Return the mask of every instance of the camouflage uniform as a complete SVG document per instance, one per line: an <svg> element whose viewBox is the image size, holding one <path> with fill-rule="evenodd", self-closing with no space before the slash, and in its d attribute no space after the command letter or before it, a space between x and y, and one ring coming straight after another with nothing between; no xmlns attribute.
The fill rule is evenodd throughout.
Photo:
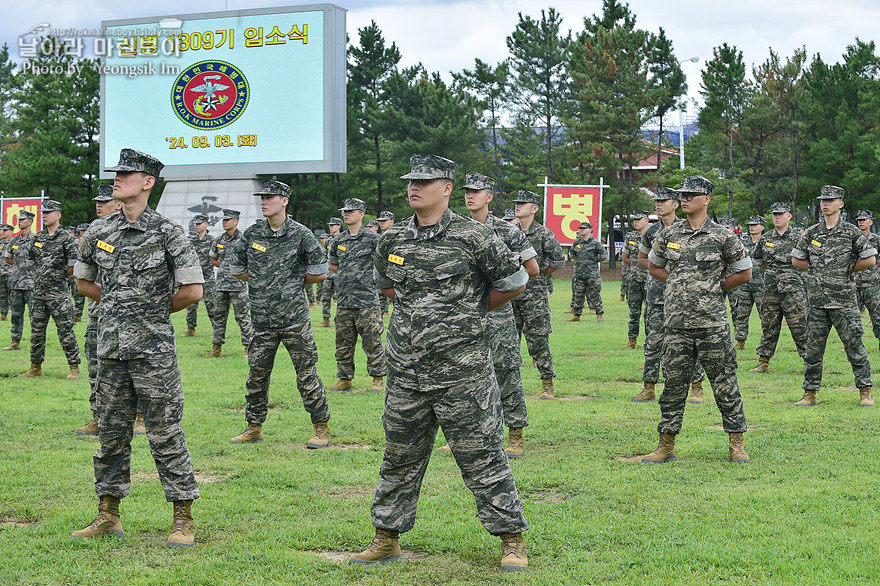
<svg viewBox="0 0 880 586"><path fill-rule="evenodd" d="M11 239L0 239L0 315L7 316L10 306L11 290L9 278L11 267L5 261L5 253L10 244ZM11 230L11 226L4 223L0 229Z"/></svg>
<svg viewBox="0 0 880 586"><path fill-rule="evenodd" d="M628 302L629 310L628 336L631 340L639 337L640 322L646 297L646 288L649 275L647 269L638 263L639 247L642 237L636 230L627 233L621 253L628 255L631 263L628 268L628 282L626 298Z"/></svg>
<svg viewBox="0 0 880 586"><path fill-rule="evenodd" d="M331 312L332 300L338 297L338 291L336 285L336 273L329 272L326 278L322 283L322 291L321 295L322 309L322 318L328 321L331 317ZM325 252L329 257L330 248L334 237L328 236L325 245ZM333 217L327 225L343 225L341 219Z"/></svg>
<svg viewBox="0 0 880 586"><path fill-rule="evenodd" d="M34 273L27 265L27 256L29 248L35 237L34 233L30 232L25 239L20 233L13 237L5 250L5 258L14 260L9 275L11 293L10 298L11 322L11 339L21 341L23 330L25 305L29 310L29 314L33 320L33 303L32 298L34 286Z"/></svg>
<svg viewBox="0 0 880 586"><path fill-rule="evenodd" d="M465 483L474 495L479 519L490 534L520 533L528 528L509 463L502 447L502 416L497 384L491 370L491 359L485 319L490 286L500 291L511 291L526 285L527 275L518 260L491 229L447 209L435 225L420 229L416 216L392 226L380 239L374 258L377 286L395 290L396 298L387 336L388 380L383 421L386 443L379 483L371 509L374 527L403 533L413 528L420 488L433 448L438 427L442 428ZM429 165L420 165L418 156L413 157L413 172L403 179L433 179L445 176L432 174ZM450 165L439 172L454 181L454 163L438 157L424 157ZM540 288L547 301L543 279Z"/></svg>
<svg viewBox="0 0 880 586"><path fill-rule="evenodd" d="M880 339L880 265L876 264L869 268L853 274L858 297L861 302L858 306L867 308L870 316L873 333L876 338ZM880 236L876 233L870 231L868 238L873 248L880 250ZM861 210L856 217L856 221L863 219L875 220L873 212Z"/></svg>
<svg viewBox="0 0 880 586"><path fill-rule="evenodd" d="M232 236L225 232L218 237L211 246L210 257L220 262L216 276L216 291L214 297L214 316L212 344L220 346L224 344L230 304L234 311L235 319L240 328L242 345L246 347L252 342L254 331L249 313L249 300L247 283L235 278L230 271L230 253L236 245L242 233L237 228Z"/></svg>
<svg viewBox="0 0 880 586"><path fill-rule="evenodd" d="M68 293L72 297L73 303L73 309L75 317L81 318L85 309L85 297L78 290L75 277L71 275L67 280Z"/></svg>
<svg viewBox="0 0 880 586"><path fill-rule="evenodd" d="M386 373L386 362L382 342L383 325L378 290L373 279L372 256L379 239L379 234L361 226L357 234L352 236L347 227L331 241L328 262L332 265L337 265L336 282L338 289L338 299L336 317L336 347L337 377L342 380L352 380L355 372L354 355L358 335L361 336L363 350L367 356L367 371L371 377L384 377ZM366 208L365 203L354 197L345 200L345 210Z"/></svg>
<svg viewBox="0 0 880 586"><path fill-rule="evenodd" d="M621 262L621 275L620 296L621 300L625 300L628 293L629 284L631 276L632 267Z"/></svg>
<svg viewBox="0 0 880 586"><path fill-rule="evenodd" d="M216 292L215 268L210 261L210 252L215 241L214 237L207 234L201 240L197 233L191 233L189 237L199 259L204 279L202 300L212 326L216 320L214 308L214 300ZM186 323L188 327L193 329L197 328L198 302L186 307Z"/></svg>
<svg viewBox="0 0 880 586"><path fill-rule="evenodd" d="M316 369L317 353L309 317L308 305L302 289L306 274L320 275L327 271L326 259L315 237L308 228L288 217L278 231L273 231L266 220L262 219L246 229L231 251L228 263L231 274L238 275L249 274L248 286L251 300L251 314L255 334L248 348L249 375L246 384L246 405L245 418L249 423L263 424L267 415L270 378L279 344L285 345L296 371L296 384L306 411L310 414L312 423L329 421L330 415L323 384ZM268 181L263 184L284 184L274 181Z"/></svg>
<svg viewBox="0 0 880 586"><path fill-rule="evenodd" d="M572 245L569 251L569 257L573 260L574 264L572 282L573 294L571 306L574 315L580 316L583 310L585 296L590 299L590 307L595 309L597 315L603 315L604 311L601 298L601 277L599 269L599 260L607 260L608 256L604 246L591 235L586 239L578 237Z"/></svg>
<svg viewBox="0 0 880 586"><path fill-rule="evenodd" d="M747 424L736 376L737 360L724 302L723 283L727 275L751 268L752 263L748 252L735 234L708 219L695 231L687 221L677 222L660 232L654 240L649 258L652 264L669 269L665 298L664 373L667 381L659 400L661 414L658 433L676 435L681 429L686 399L697 359L704 365L722 418L723 430L728 433L746 432Z"/></svg>
<svg viewBox="0 0 880 586"><path fill-rule="evenodd" d="M749 331L749 321L753 304L758 311L759 316L764 292L764 270L755 264L752 268L752 277L750 281L734 289L736 293L736 312L734 316L735 332L735 338L738 342L747 340ZM749 234L743 234L741 240L746 249L751 253L756 249L757 241L753 242ZM759 222L763 226L764 217L754 216L750 220L750 225Z"/></svg>
<svg viewBox="0 0 880 586"><path fill-rule="evenodd" d="M97 282L102 286L98 330L97 352L99 359L97 402L100 447L94 458L96 494L123 498L129 493L131 442L138 403L143 414L150 447L168 502L198 499L199 492L181 423L184 399L170 314L172 291L176 285L203 283L202 273L195 251L179 225L147 207L138 220L131 224L121 212L94 221L83 238L80 261L75 266L76 278Z"/></svg>

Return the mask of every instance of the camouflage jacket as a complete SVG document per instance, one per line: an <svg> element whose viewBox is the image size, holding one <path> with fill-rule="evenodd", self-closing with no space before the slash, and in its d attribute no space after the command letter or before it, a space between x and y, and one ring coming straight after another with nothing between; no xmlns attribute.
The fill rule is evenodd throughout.
<svg viewBox="0 0 880 586"><path fill-rule="evenodd" d="M232 274L249 274L248 286L251 318L254 329L276 329L309 322L309 307L303 288L306 274L320 275L327 273L327 262L323 250L312 232L288 216L284 223L278 231L273 231L265 219L261 219L246 229L230 253L229 262Z"/></svg>
<svg viewBox="0 0 880 586"><path fill-rule="evenodd" d="M539 299L547 296L548 287L544 272L548 266L558 269L565 267L565 256L559 243L551 231L534 220L527 230L522 230L530 242L536 253L536 258L540 271L539 275L529 280L525 292L515 299L517 303L524 303L534 299Z"/></svg>
<svg viewBox="0 0 880 586"><path fill-rule="evenodd" d="M216 276L216 291L244 291L248 289L247 283L241 280L235 278L230 270L230 253L243 233L237 229L231 237L225 230L219 237L215 239L211 247L210 257L219 260L220 265L217 269Z"/></svg>
<svg viewBox="0 0 880 586"><path fill-rule="evenodd" d="M200 239L197 233L189 233L190 240L197 254L203 274L206 283L213 282L215 278L214 271L215 267L210 262L210 252L216 239L207 233L204 238Z"/></svg>
<svg viewBox="0 0 880 586"><path fill-rule="evenodd" d="M688 221L677 222L661 231L654 240L649 257L650 262L669 271L669 276L666 285L664 323L666 327L676 329L696 329L718 327L729 325L723 285L727 275L752 268L752 260L738 236L708 218L699 229L692 229Z"/></svg>
<svg viewBox="0 0 880 586"><path fill-rule="evenodd" d="M834 228L828 230L823 218L818 223L811 226L800 237L792 253L793 258L808 260L808 272L811 278L809 297L811 307L830 309L851 307L856 305L852 267L860 259L878 255L876 250L866 236L854 225L840 219Z"/></svg>
<svg viewBox="0 0 880 586"><path fill-rule="evenodd" d="M875 265L865 270L854 273L854 282L861 285L868 285L877 286L880 282L880 263L875 263ZM871 246L877 250L880 250L880 236L876 233L871 232L868 236Z"/></svg>
<svg viewBox="0 0 880 586"><path fill-rule="evenodd" d="M774 228L762 234L752 253L753 260L755 265L765 265L764 274L764 291L788 293L804 291L803 272L792 265L792 251L801 235L791 228L781 235Z"/></svg>
<svg viewBox="0 0 880 586"><path fill-rule="evenodd" d="M352 236L347 228L330 241L328 263L339 266L336 272L337 301L338 307L348 309L371 307L379 305L379 292L373 279L373 266L372 257L379 239L378 234L362 226L357 235Z"/></svg>
<svg viewBox="0 0 880 586"><path fill-rule="evenodd" d="M649 276L648 270L638 263L638 259L639 247L642 237L637 231L634 230L627 233L625 237L623 246L621 250L621 255L628 254L631 263L628 267L628 277L631 282L642 283L646 282ZM626 266L624 262L623 266Z"/></svg>
<svg viewBox="0 0 880 586"><path fill-rule="evenodd" d="M646 287L646 303L650 305L663 305L664 303L666 284L650 275L649 273L647 278ZM662 220L650 225L642 236L638 251L648 256L652 249L653 243L657 236L664 228ZM686 221L681 218L675 218L673 225Z"/></svg>
<svg viewBox="0 0 880 586"><path fill-rule="evenodd" d="M738 288L738 289L755 292L764 290L765 282L765 271L759 267L757 262L754 262L752 268L752 279ZM745 248L753 255L757 245L761 241L752 242L751 237L747 232L739 236Z"/></svg>
<svg viewBox="0 0 880 586"><path fill-rule="evenodd" d="M574 261L573 274L576 278L599 277L599 264L600 260L607 260L608 256L604 246L597 240L590 235L586 240L579 237L574 241L569 251L569 257Z"/></svg>
<svg viewBox="0 0 880 586"><path fill-rule="evenodd" d="M173 326L170 317L172 292L177 285L204 283L196 253L180 225L147 207L138 220L130 224L122 212L101 218L92 223L82 240L80 258L73 271L76 278L101 283L101 310L98 320L97 354L101 359L129 360L167 356L176 352Z"/></svg>
<svg viewBox="0 0 880 586"><path fill-rule="evenodd" d="M11 239L0 240L0 276L8 275L13 267L5 262L5 252L12 249L10 247Z"/></svg>
<svg viewBox="0 0 880 586"><path fill-rule="evenodd" d="M28 257L28 250L36 235L32 232L28 234L27 238L23 238L21 234L14 236L8 243L8 248L5 249L5 258L12 259L14 264L10 266L9 277L9 288L13 290L34 290L35 278L34 272L29 268L27 263Z"/></svg>
<svg viewBox="0 0 880 586"><path fill-rule="evenodd" d="M68 279L65 273L68 267L73 267L78 259L78 247L72 236L66 231L59 227L51 237L45 228L36 234L27 251L27 265L33 267L35 284L33 297L43 299L68 296Z"/></svg>
<svg viewBox="0 0 880 586"><path fill-rule="evenodd" d="M337 236L329 237L325 240L324 249L325 255L329 258L330 253L330 249L334 239ZM326 280L335 280L337 275L332 271L328 271L327 275Z"/></svg>
<svg viewBox="0 0 880 586"><path fill-rule="evenodd" d="M502 291L512 291L527 284L527 276L518 259L488 227L447 209L437 224L421 230L415 217L395 224L381 236L373 258L377 285L382 288L394 288L396 296L387 335L388 387L420 392L467 391L485 387L485 379L492 371L486 318L490 286ZM488 405L489 396L479 398L479 403Z"/></svg>

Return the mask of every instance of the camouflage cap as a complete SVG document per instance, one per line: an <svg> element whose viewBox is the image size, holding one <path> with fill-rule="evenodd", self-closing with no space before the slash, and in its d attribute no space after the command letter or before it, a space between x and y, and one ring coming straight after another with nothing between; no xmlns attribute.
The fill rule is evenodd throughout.
<svg viewBox="0 0 880 586"><path fill-rule="evenodd" d="M415 154L410 158L411 168L411 172L400 177L401 179L424 180L438 179L445 178L454 181L456 174L456 163L448 159L436 155L422 154Z"/></svg>
<svg viewBox="0 0 880 586"><path fill-rule="evenodd" d="M751 225L759 225L764 226L765 224L765 219L763 216L755 215L751 215L748 224Z"/></svg>
<svg viewBox="0 0 880 586"><path fill-rule="evenodd" d="M714 185L707 178L697 175L699 176L690 176L684 179L682 187L677 190L680 193L692 193L700 195L711 195L714 191Z"/></svg>
<svg viewBox="0 0 880 586"><path fill-rule="evenodd" d="M289 185L273 179L274 180L268 180L263 182L260 191L254 193L255 196L272 195L276 195L290 198L291 189Z"/></svg>
<svg viewBox="0 0 880 586"><path fill-rule="evenodd" d="M733 228L735 225L735 221L733 218L729 218L725 217L726 218L721 218L718 220L718 224L726 228Z"/></svg>
<svg viewBox="0 0 880 586"><path fill-rule="evenodd" d="M109 201L113 200L113 185L98 185L98 193L96 197L92 198L95 201L102 202Z"/></svg>
<svg viewBox="0 0 880 586"><path fill-rule="evenodd" d="M794 228L799 231L803 231L806 229L806 225L803 223L797 222L793 224Z"/></svg>
<svg viewBox="0 0 880 586"><path fill-rule="evenodd" d="M630 218L633 220L645 219L650 216L650 212L643 210L636 210L630 214Z"/></svg>
<svg viewBox="0 0 880 586"><path fill-rule="evenodd" d="M395 214L389 211L382 211L378 216L377 220L381 222L382 221L393 221L395 218Z"/></svg>
<svg viewBox="0 0 880 586"><path fill-rule="evenodd" d="M527 203L540 204L541 200L541 196L536 193L530 191L524 190L519 190L516 199L513 201L516 203Z"/></svg>
<svg viewBox="0 0 880 586"><path fill-rule="evenodd" d="M104 170L108 172L142 172L148 175L158 178L164 166L159 160L145 153L131 149L125 148L121 150L118 165Z"/></svg>
<svg viewBox="0 0 880 586"><path fill-rule="evenodd" d="M14 228L12 225L8 224L0 224L0 230L13 230Z"/></svg>
<svg viewBox="0 0 880 586"><path fill-rule="evenodd" d="M224 208L222 211L223 216L222 218L223 220L234 219L238 219L240 216L240 211L232 209Z"/></svg>
<svg viewBox="0 0 880 586"><path fill-rule="evenodd" d="M592 230L592 224L589 222L581 222L578 228L579 230L588 229Z"/></svg>
<svg viewBox="0 0 880 586"><path fill-rule="evenodd" d="M676 190L671 188L665 187L659 187L653 197L654 201L671 200L680 201L680 193Z"/></svg>
<svg viewBox="0 0 880 586"><path fill-rule="evenodd" d="M337 217L331 217L329 221L328 220L328 225L343 225L343 223L341 219Z"/></svg>
<svg viewBox="0 0 880 586"><path fill-rule="evenodd" d="M773 202L771 205L771 213L776 214L791 213L791 209L790 205L786 202Z"/></svg>
<svg viewBox="0 0 880 586"><path fill-rule="evenodd" d="M205 214L196 214L193 218L193 222L194 224L203 223L207 223L209 220L208 216Z"/></svg>
<svg viewBox="0 0 880 586"><path fill-rule="evenodd" d="M315 229L313 232L316 237L320 238L326 236L326 232L322 229Z"/></svg>
<svg viewBox="0 0 880 586"><path fill-rule="evenodd" d="M345 198L343 207L339 208L339 211L343 212L348 211L352 211L356 210L366 212L366 204L363 200L356 198Z"/></svg>
<svg viewBox="0 0 880 586"><path fill-rule="evenodd" d="M19 221L23 219L35 220L35 214L32 212L25 210L21 210L23 211L20 211L17 217Z"/></svg>
<svg viewBox="0 0 880 586"><path fill-rule="evenodd" d="M88 223L82 223L77 226L76 229L81 232L86 230L88 229L90 224Z"/></svg>
<svg viewBox="0 0 880 586"><path fill-rule="evenodd" d="M873 211L867 210L859 210L854 220L872 220L877 219Z"/></svg>
<svg viewBox="0 0 880 586"><path fill-rule="evenodd" d="M56 200L48 199L42 201L41 210L43 212L62 212L62 204Z"/></svg>
<svg viewBox="0 0 880 586"><path fill-rule="evenodd" d="M479 173L468 173L465 178L465 184L462 189L482 190L485 189L491 191L494 187L495 182L493 178L487 176Z"/></svg>
<svg viewBox="0 0 880 586"><path fill-rule="evenodd" d="M367 227L369 228L374 227L379 228L379 224L377 220L369 220L367 223Z"/></svg>
<svg viewBox="0 0 880 586"><path fill-rule="evenodd" d="M841 187L829 185L826 185L821 188L819 197L818 195L816 199L845 199L845 190Z"/></svg>
<svg viewBox="0 0 880 586"><path fill-rule="evenodd" d="M503 211L503 215L502 219L506 221L508 220L512 220L516 218L514 210L510 208L508 208Z"/></svg>

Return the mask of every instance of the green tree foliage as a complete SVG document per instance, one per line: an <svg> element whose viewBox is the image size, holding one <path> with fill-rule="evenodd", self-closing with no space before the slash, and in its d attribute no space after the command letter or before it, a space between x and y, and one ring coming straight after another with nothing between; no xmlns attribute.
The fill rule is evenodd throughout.
<svg viewBox="0 0 880 586"><path fill-rule="evenodd" d="M546 169L542 137L533 126L531 117L526 114L514 115L512 124L500 131L503 143L500 147L502 158L502 174L509 189L509 196L504 197L504 204L499 197L494 200L500 208L513 207L511 202L518 190L523 189L535 192L540 190L537 186L544 182Z"/></svg>
<svg viewBox="0 0 880 586"><path fill-rule="evenodd" d="M658 34L653 38L650 60L651 89L653 108L652 115L658 119L659 125L657 147L657 162L661 161L661 154L663 142L663 122L665 117L673 108L681 107L680 100L687 92L687 82L679 61L675 55L673 49L672 41L666 37L665 30L661 27Z"/></svg>

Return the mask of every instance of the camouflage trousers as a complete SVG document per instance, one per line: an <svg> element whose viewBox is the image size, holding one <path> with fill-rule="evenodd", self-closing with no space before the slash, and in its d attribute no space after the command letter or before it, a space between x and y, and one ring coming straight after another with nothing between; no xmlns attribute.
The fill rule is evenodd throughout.
<svg viewBox="0 0 880 586"><path fill-rule="evenodd" d="M11 291L9 287L9 279L7 274L0 274L0 314L6 316L9 312L10 307Z"/></svg>
<svg viewBox="0 0 880 586"><path fill-rule="evenodd" d="M628 298L629 290L629 286L631 279L629 273L629 267L623 266L627 268L622 269L621 274L620 296L623 298Z"/></svg>
<svg viewBox="0 0 880 586"><path fill-rule="evenodd" d="M757 355L770 359L774 355L781 330L783 317L787 324L800 357L806 357L806 344L807 310L806 296L802 288L791 292L781 293L777 291L765 290L759 309L759 314L761 318L762 333L761 340L756 350Z"/></svg>
<svg viewBox="0 0 880 586"><path fill-rule="evenodd" d="M640 322L645 307L646 289L647 284L646 281L637 281L630 278L626 296L628 303L629 310L628 337L633 339L638 338L640 329Z"/></svg>
<svg viewBox="0 0 880 586"><path fill-rule="evenodd" d="M71 276L68 281L69 290L73 300L73 307L75 316L80 317L83 315L85 308L85 304L86 300L85 296L79 293L75 277Z"/></svg>
<svg viewBox="0 0 880 586"><path fill-rule="evenodd" d="M382 341L383 325L380 306L376 306L361 308L337 308L335 319L336 335L336 347L337 375L339 379L350 380L354 378L355 370L354 356L358 336L361 337L362 347L367 357L367 371L370 376L383 378L386 374L386 359Z"/></svg>
<svg viewBox="0 0 880 586"><path fill-rule="evenodd" d="M598 315L604 313L601 297L601 277L598 275L590 275L588 276L574 276L572 280L572 285L573 293L571 305L574 315L581 315L583 311L585 297L589 299L589 307L595 310Z"/></svg>
<svg viewBox="0 0 880 586"><path fill-rule="evenodd" d="M863 306L867 308L870 316L873 334L876 338L880 339L880 284L876 281L872 282L860 282L856 284L856 288L859 299L863 301Z"/></svg>
<svg viewBox="0 0 880 586"><path fill-rule="evenodd" d="M499 393L494 377L489 376L482 388L428 392L402 390L391 385L387 387L383 420L386 442L380 473L380 480L371 509L373 525L382 529L405 532L413 528L422 480L434 448L438 427L442 428L465 484L474 494L479 519L490 534L517 533L528 529L512 472L502 446L503 433Z"/></svg>
<svg viewBox="0 0 880 586"><path fill-rule="evenodd" d="M551 324L549 303L546 294L521 301L515 299L511 302L513 307L516 327L518 334L524 336L526 341L529 355L534 359L541 379L550 379L556 376L553 366L549 337L552 330Z"/></svg>
<svg viewBox="0 0 880 586"><path fill-rule="evenodd" d="M676 434L680 432L687 398L697 361L704 365L717 406L721 414L723 430L728 433L741 433L747 431L747 423L736 375L737 357L729 326L725 324L721 327L690 329L667 329L664 352L664 372L666 379L663 391L658 400L661 411L661 417L657 428L659 433Z"/></svg>
<svg viewBox="0 0 880 586"><path fill-rule="evenodd" d="M388 297L381 293L379 296L381 310L383 315L389 312L390 300Z"/></svg>
<svg viewBox="0 0 880 586"><path fill-rule="evenodd" d="M494 372L500 393L504 424L511 428L522 428L528 426L529 422L520 371L522 361L519 337L511 303L507 303L488 314L486 320L486 331L490 341L490 350Z"/></svg>
<svg viewBox="0 0 880 586"><path fill-rule="evenodd" d="M268 412L268 395L271 374L279 345L283 343L289 354L296 372L296 383L306 411L310 414L312 423L329 421L330 415L323 384L316 369L317 353L310 322L303 322L283 328L258 330L248 348L249 375L246 384L246 405L245 418L249 423L264 423Z"/></svg>
<svg viewBox="0 0 880 586"><path fill-rule="evenodd" d="M856 388L872 386L871 369L868 355L862 340L863 328L857 305L852 307L833 309L811 307L807 320L806 339L807 337L803 390L819 391L821 384L824 354L828 336L833 326L842 342L853 371Z"/></svg>
<svg viewBox="0 0 880 586"><path fill-rule="evenodd" d="M328 277L323 282L321 295L322 309L322 315L324 319L330 319L331 315L331 309L332 299L337 296L335 276L331 278L328 273Z"/></svg>
<svg viewBox="0 0 880 586"><path fill-rule="evenodd" d="M97 394L98 372L99 360L97 356L97 340L98 322L97 315L92 312L92 303L90 303L85 337L83 349L87 363L88 380L90 388L89 403L91 411L97 412Z"/></svg>
<svg viewBox="0 0 880 586"><path fill-rule="evenodd" d="M224 345L230 304L234 311L235 319L240 328L242 346L248 346L253 338L254 333L249 314L249 300L247 291L216 291L214 297L214 315L212 343L220 346Z"/></svg>
<svg viewBox="0 0 880 586"><path fill-rule="evenodd" d="M188 447L181 424L184 402L180 373L175 354L161 357L123 361L101 359L99 365L97 407L100 447L94 457L95 487L98 496L110 495L119 498L127 497L130 487L131 441L139 401L151 451L167 501L194 500L200 496Z"/></svg>
<svg viewBox="0 0 880 586"><path fill-rule="evenodd" d="M741 287L736 289L736 310L734 314L735 334L736 341L743 341L747 340L749 331L749 320L753 306L758 310L759 316L763 297L763 290L755 291L743 290Z"/></svg>
<svg viewBox="0 0 880 586"><path fill-rule="evenodd" d="M733 289L725 290L724 293L727 299L730 309L731 315L735 317L737 315L736 310L737 297L736 293L737 293L735 288Z"/></svg>
<svg viewBox="0 0 880 586"><path fill-rule="evenodd" d="M74 322L73 309L70 298L65 294L63 296L46 298L39 297L33 299L31 310L31 362L42 364L45 358L46 334L50 317L54 321L61 345L69 365L80 364L80 351L78 341L74 332Z"/></svg>
<svg viewBox="0 0 880 586"><path fill-rule="evenodd" d="M207 281L203 284L203 295L202 300L204 303L207 314L212 327L216 319L215 311L216 283L213 280ZM188 328L197 328L197 321L199 302L194 302L186 308L186 323Z"/></svg>
<svg viewBox="0 0 880 586"><path fill-rule="evenodd" d="M23 330L25 305L29 310L29 315L33 316L33 290L12 290L10 297L11 325L11 339L21 341Z"/></svg>
<svg viewBox="0 0 880 586"><path fill-rule="evenodd" d="M310 305L316 303L316 297L314 284L305 284L303 287L305 296L307 300Z"/></svg>
<svg viewBox="0 0 880 586"><path fill-rule="evenodd" d="M644 353L645 361L643 375L643 382L655 383L659 382L661 371L661 364L663 356L666 331L664 324L664 304L645 304L645 332ZM698 359L695 367L691 383L703 380L706 377L702 366ZM664 372L665 376L665 365L663 365Z"/></svg>
<svg viewBox="0 0 880 586"><path fill-rule="evenodd" d="M545 279L547 287L548 294L552 294L554 291L554 287L552 275L545 275Z"/></svg>

